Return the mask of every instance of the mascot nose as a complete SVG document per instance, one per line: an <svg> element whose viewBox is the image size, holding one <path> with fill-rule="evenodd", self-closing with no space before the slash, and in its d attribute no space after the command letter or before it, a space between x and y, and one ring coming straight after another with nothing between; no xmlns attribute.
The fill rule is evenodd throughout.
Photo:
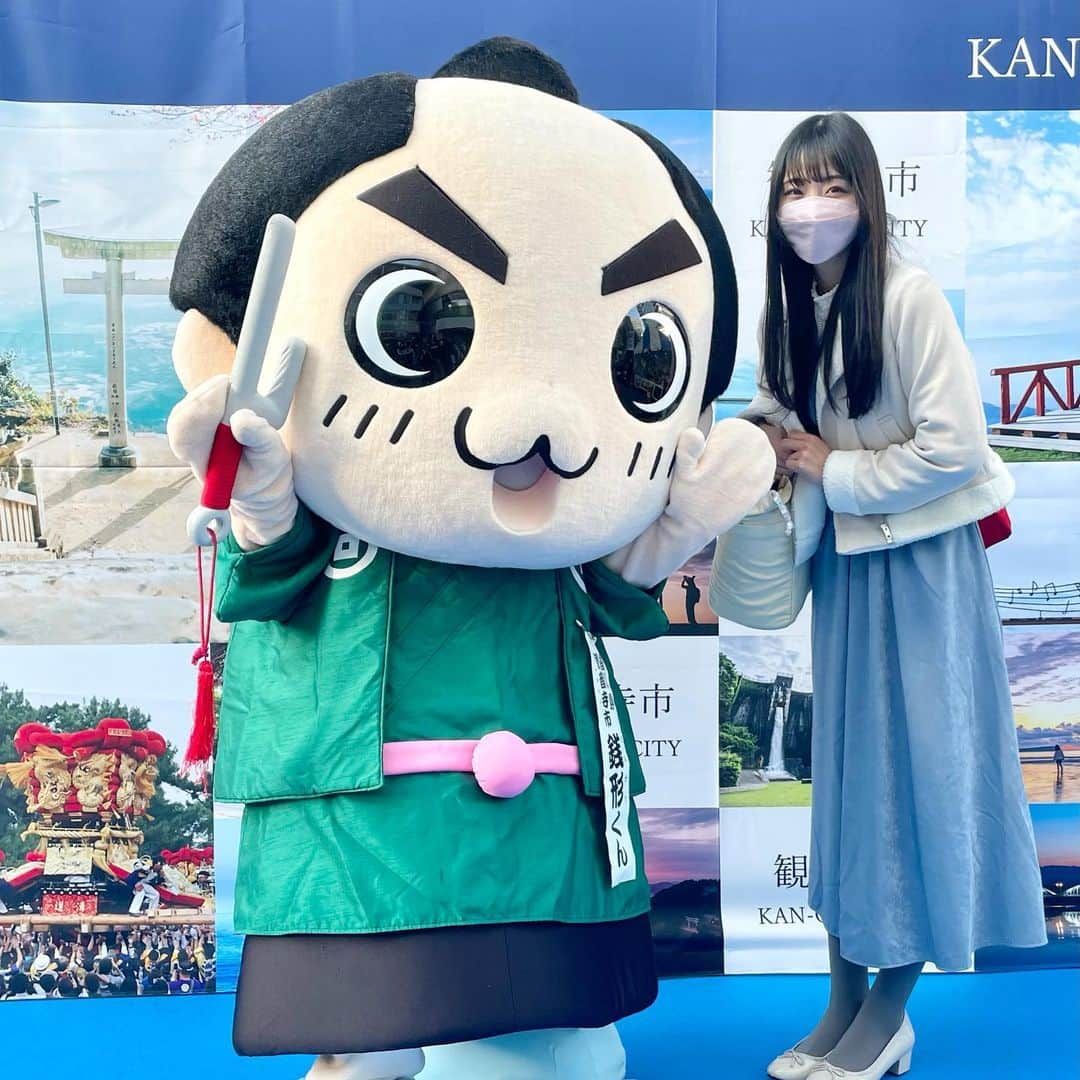
<svg viewBox="0 0 1080 1080"><path fill-rule="evenodd" d="M576 395L542 386L531 385L526 387L515 387L513 392L493 393L472 407L465 432L469 451L477 457L493 464L502 464L519 460L535 452L549 458L549 463L558 469L572 472L581 468L592 456L597 445L594 417Z"/></svg>

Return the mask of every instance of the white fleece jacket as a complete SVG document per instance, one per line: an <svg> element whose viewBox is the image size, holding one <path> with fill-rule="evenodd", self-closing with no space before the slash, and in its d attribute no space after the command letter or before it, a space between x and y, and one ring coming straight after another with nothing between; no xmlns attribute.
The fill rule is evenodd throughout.
<svg viewBox="0 0 1080 1080"><path fill-rule="evenodd" d="M880 396L870 412L854 421L847 416L840 327L838 323L831 369L834 409L829 406L823 377L817 384L817 405L821 438L833 449L826 462L823 487L807 482L797 483L793 514L798 525L797 562L804 562L816 549L827 506L834 512L838 552L852 554L913 542L978 520L1005 506L1015 492L1011 475L987 441L987 425L972 359L946 298L929 274L909 263L893 261L886 280L883 325L883 372ZM790 431L803 430L796 414L782 407L762 384L744 416L759 416Z"/></svg>

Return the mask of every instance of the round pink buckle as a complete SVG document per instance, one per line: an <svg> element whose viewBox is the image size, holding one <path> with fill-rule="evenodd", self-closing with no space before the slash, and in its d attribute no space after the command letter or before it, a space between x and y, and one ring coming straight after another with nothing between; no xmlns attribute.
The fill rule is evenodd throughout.
<svg viewBox="0 0 1080 1080"><path fill-rule="evenodd" d="M500 798L512 798L526 790L535 778L536 772L532 753L527 743L517 735L508 731L497 731L483 736L475 747L472 760L473 770L479 787L490 796Z"/></svg>

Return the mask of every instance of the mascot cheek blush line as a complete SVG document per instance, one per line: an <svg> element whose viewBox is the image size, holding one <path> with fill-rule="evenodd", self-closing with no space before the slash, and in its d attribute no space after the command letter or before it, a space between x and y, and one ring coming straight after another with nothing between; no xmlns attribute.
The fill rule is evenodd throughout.
<svg viewBox="0 0 1080 1080"><path fill-rule="evenodd" d="M652 639L668 627L658 600L665 578L768 493L774 462L765 436L743 420L710 424L711 403L730 380L736 333L736 283L723 229L686 167L654 137L582 108L565 70L531 45L499 37L465 50L429 80L389 73L328 89L281 112L234 153L201 199L179 250L170 295L182 314L173 361L188 393L168 421L172 448L205 481L215 436L236 445L225 485L211 464L206 505L232 526L217 555L216 614L232 625L216 743L207 729L196 762L213 752L215 798L244 804L234 923L246 937L233 1027L240 1054L317 1053L311 1076L616 1080L626 1067L614 1021L648 1006L656 996L643 851L633 797L645 789L628 716L602 638ZM284 257L261 244L275 214L290 219ZM262 354L282 358L257 383Z"/></svg>

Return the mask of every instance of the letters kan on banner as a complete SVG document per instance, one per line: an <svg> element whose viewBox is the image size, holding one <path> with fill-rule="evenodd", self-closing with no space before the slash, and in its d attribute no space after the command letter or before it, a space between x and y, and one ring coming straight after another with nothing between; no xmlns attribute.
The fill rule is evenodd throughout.
<svg viewBox="0 0 1080 1080"><path fill-rule="evenodd" d="M992 78L997 79L1034 78L1077 78L1079 37L1070 36L1059 40L1053 37L1043 37L1029 41L1026 35L1010 40L998 37L968 39L971 52L971 67L968 79Z"/></svg>

